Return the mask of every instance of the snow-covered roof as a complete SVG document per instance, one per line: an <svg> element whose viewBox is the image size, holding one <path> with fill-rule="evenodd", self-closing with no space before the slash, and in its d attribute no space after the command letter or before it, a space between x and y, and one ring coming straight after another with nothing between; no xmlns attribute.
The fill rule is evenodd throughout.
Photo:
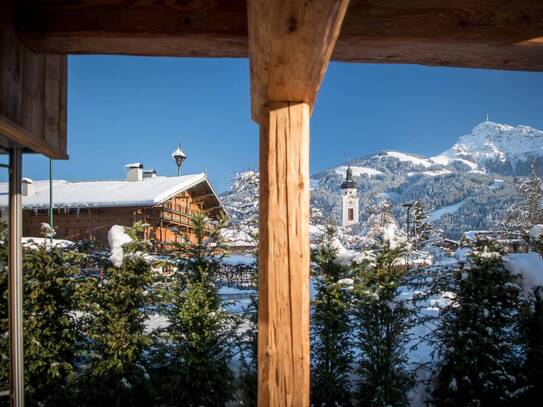
<svg viewBox="0 0 543 407"><path fill-rule="evenodd" d="M164 176L156 176L137 181L116 180L110 181L80 181L74 182L59 180L53 180L53 199L55 208L119 207L128 206L151 206L161 203L175 195L201 183L206 183L216 197L218 202L220 201L208 180L205 173L170 177ZM23 208L28 209L49 208L49 181L34 181L34 193L29 196L23 196ZM4 182L0 184L0 207L8 207L8 183Z"/></svg>

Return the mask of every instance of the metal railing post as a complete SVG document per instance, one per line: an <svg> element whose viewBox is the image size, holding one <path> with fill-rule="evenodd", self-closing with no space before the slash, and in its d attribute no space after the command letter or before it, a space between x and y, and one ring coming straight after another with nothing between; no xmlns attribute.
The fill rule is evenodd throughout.
<svg viewBox="0 0 543 407"><path fill-rule="evenodd" d="M9 153L9 202L8 263L9 277L8 284L9 302L8 306L9 312L10 363L10 385L11 407L24 407L24 382L23 359L23 287L22 250L22 148L12 148Z"/></svg>

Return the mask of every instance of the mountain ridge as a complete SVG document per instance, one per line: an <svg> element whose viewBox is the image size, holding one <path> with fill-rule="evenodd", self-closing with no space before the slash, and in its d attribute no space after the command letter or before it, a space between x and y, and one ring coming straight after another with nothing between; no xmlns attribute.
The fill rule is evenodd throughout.
<svg viewBox="0 0 543 407"><path fill-rule="evenodd" d="M385 199L391 202L393 212L402 225L406 218L404 203L421 200L427 208L434 226L443 230L446 236L457 239L465 230L488 229L497 225L509 207L520 199L515 177L528 175L533 164L539 174L543 174L543 131L524 125L512 126L486 121L474 127L469 133L458 138L452 147L435 156L430 157L388 149L349 160L311 175L311 200L312 210L319 213L321 220L332 218L339 222L341 207L340 186L349 165L353 171L353 177L359 186L361 220L368 219L369 209L380 200ZM244 204L256 197L239 196L234 188L223 195L227 207L238 200ZM257 189L251 188L254 195Z"/></svg>

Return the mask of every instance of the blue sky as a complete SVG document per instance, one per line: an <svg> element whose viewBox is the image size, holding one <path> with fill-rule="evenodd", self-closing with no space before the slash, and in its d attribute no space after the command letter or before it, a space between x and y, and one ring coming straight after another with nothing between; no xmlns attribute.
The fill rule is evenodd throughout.
<svg viewBox="0 0 543 407"><path fill-rule="evenodd" d="M250 118L248 61L241 59L182 59L103 56L74 56L69 58L68 133L69 161L55 162L55 177L72 180L97 179L119 179L124 177L124 164L135 161L142 162L146 168L156 168L161 175L175 175L176 168L170 154L176 147L179 140L188 157L184 167L184 173L207 171L217 189L223 192L235 171L258 168L258 128ZM524 124L543 129L543 73L513 72L450 68L435 68L407 65L384 65L331 63L321 88L311 121L311 173L316 172L344 161L384 149L393 149L425 155L434 155L450 147L458 138L484 119L488 111L491 121L515 125ZM38 156L25 156L23 175L35 179L48 178L48 160Z"/></svg>

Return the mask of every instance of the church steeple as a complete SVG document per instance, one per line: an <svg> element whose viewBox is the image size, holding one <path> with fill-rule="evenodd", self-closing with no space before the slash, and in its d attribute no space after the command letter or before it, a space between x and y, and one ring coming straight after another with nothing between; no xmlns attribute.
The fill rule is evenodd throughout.
<svg viewBox="0 0 543 407"><path fill-rule="evenodd" d="M357 189L358 187L357 183L353 180L352 175L352 170L350 166L351 165L349 165L346 171L346 176L345 181L341 184L340 188L343 189Z"/></svg>
<svg viewBox="0 0 543 407"><path fill-rule="evenodd" d="M357 193L358 184L353 179L353 172L350 164L346 170L345 179L340 187L342 191L342 218L341 225L344 227L351 227L352 231L356 229L359 222L359 200Z"/></svg>

